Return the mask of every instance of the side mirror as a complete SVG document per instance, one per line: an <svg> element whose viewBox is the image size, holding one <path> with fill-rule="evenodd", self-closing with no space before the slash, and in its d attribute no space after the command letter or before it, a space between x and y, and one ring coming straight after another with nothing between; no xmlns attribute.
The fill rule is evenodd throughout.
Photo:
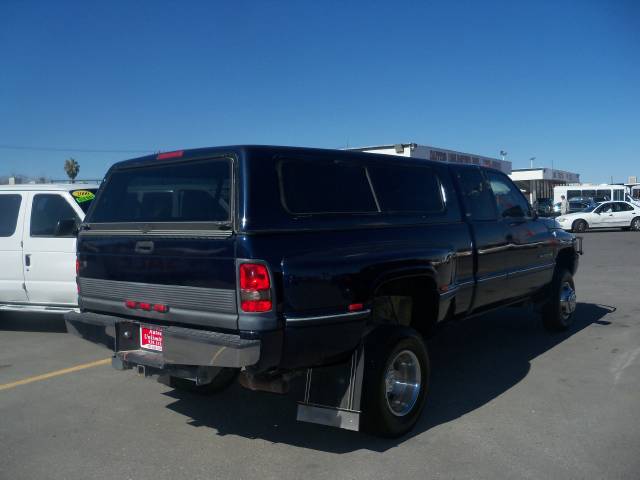
<svg viewBox="0 0 640 480"><path fill-rule="evenodd" d="M76 236L78 232L78 225L76 219L68 218L70 219L60 219L57 223L54 233L56 237L65 237Z"/></svg>

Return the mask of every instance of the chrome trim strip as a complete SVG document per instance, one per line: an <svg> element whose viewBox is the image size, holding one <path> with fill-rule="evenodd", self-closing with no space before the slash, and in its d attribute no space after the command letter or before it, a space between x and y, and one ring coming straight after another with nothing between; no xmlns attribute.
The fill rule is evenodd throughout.
<svg viewBox="0 0 640 480"><path fill-rule="evenodd" d="M473 280L474 279L462 282L458 282L457 285L457 286L459 289L468 287L469 286L474 284L476 282Z"/></svg>
<svg viewBox="0 0 640 480"><path fill-rule="evenodd" d="M286 323L298 324L332 322L345 319L345 321L354 320L368 316L371 312L370 308L361 311L319 316L297 317L289 317L285 316Z"/></svg>
<svg viewBox="0 0 640 480"><path fill-rule="evenodd" d="M496 279L506 278L508 274L506 273L500 273L502 274L493 275L480 278L477 279L477 283L480 283L492 280L498 280Z"/></svg>
<svg viewBox="0 0 640 480"><path fill-rule="evenodd" d="M167 229L163 230L152 230L148 232L144 232L139 229L119 229L105 230L84 230L79 233L79 237L90 236L124 236L147 237L182 238L228 238L234 233L230 230L171 230Z"/></svg>
<svg viewBox="0 0 640 480"><path fill-rule="evenodd" d="M509 272L508 275L517 275L523 273L531 272L539 270L543 270L553 268L555 267L555 263L551 263L547 264L539 265L522 269L514 270Z"/></svg>

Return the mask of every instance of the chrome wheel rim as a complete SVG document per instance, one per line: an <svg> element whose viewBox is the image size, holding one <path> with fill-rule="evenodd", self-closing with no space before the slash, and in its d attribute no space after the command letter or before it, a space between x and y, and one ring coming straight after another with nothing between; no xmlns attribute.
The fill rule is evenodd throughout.
<svg viewBox="0 0 640 480"><path fill-rule="evenodd" d="M412 351L406 350L401 350L393 359L389 364L385 373L385 392L387 405L391 413L396 416L404 416L411 412L417 401L422 387L421 383L421 368L417 357Z"/></svg>
<svg viewBox="0 0 640 480"><path fill-rule="evenodd" d="M573 314L576 308L576 294L574 289L569 282L564 282L561 288L560 297L560 309L562 320L565 321Z"/></svg>
<svg viewBox="0 0 640 480"><path fill-rule="evenodd" d="M632 223L632 229L635 231L640 231L640 219L634 219L634 221Z"/></svg>

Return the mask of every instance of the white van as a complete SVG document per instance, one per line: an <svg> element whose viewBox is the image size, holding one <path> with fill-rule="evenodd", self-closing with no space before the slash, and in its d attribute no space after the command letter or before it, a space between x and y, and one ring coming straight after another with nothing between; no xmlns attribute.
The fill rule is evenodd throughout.
<svg viewBox="0 0 640 480"><path fill-rule="evenodd" d="M82 220L98 188L98 184L50 184L0 185L0 310L27 311L67 311L77 307L77 289L75 281L76 229Z"/></svg>

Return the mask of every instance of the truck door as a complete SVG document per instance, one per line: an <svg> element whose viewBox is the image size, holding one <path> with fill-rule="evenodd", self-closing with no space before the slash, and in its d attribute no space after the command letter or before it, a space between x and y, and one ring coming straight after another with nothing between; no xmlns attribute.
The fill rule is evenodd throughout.
<svg viewBox="0 0 640 480"><path fill-rule="evenodd" d="M504 222L498 220L495 203L491 190L478 167L452 167L453 172L463 196L467 220L471 226L472 234L477 254L477 259L475 268L476 288L473 305L474 310L500 301L505 298L507 271L507 259L509 247L509 232Z"/></svg>
<svg viewBox="0 0 640 480"><path fill-rule="evenodd" d="M77 304L77 290L75 282L75 249L76 239L74 235L69 233L61 235L57 228L61 220L74 220L79 222L79 214L76 210L77 206L72 205L73 201L67 192L32 193L27 212L27 220L24 231L24 269L25 283L30 303L39 304L73 306Z"/></svg>
<svg viewBox="0 0 640 480"><path fill-rule="evenodd" d="M22 246L21 241L24 222L24 213L26 209L26 194L18 192L6 192L0 192L0 304L7 303L24 303L28 300L24 285Z"/></svg>
<svg viewBox="0 0 640 480"><path fill-rule="evenodd" d="M510 179L502 173L497 171L487 170L485 174L494 194L499 218L505 225L508 230L509 252L507 256L508 268L508 290L510 298L528 295L551 281L554 267L554 238L543 220L536 218L531 207L524 196Z"/></svg>

